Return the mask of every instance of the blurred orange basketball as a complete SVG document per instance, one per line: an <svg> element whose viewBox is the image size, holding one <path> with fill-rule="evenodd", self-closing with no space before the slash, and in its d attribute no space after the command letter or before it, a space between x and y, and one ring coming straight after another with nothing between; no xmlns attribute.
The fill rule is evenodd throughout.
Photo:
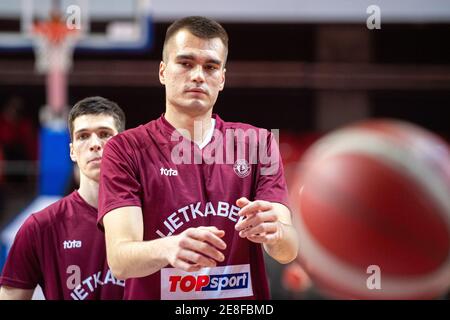
<svg viewBox="0 0 450 320"><path fill-rule="evenodd" d="M319 288L329 296L341 298L382 299L415 299L439 297L450 288L450 153L447 144L432 133L412 124L391 120L370 120L337 130L320 139L306 152L299 170L298 185L295 195L296 224L299 230L300 244L300 258L305 269Z"/></svg>

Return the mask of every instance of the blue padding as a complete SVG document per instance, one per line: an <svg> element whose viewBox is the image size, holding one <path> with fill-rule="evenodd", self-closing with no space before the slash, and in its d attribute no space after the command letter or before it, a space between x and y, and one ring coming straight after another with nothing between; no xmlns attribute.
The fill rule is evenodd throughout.
<svg viewBox="0 0 450 320"><path fill-rule="evenodd" d="M83 52L94 53L110 53L114 54L133 53L143 53L147 52L153 48L154 38L154 23L151 14L145 14L139 19L139 23L141 26L141 33L138 39L129 41L113 40L106 36L87 37L77 42L75 48L75 53ZM2 38L0 33L0 52L27 52L33 49L32 38L14 36L7 38Z"/></svg>
<svg viewBox="0 0 450 320"><path fill-rule="evenodd" d="M87 38L76 44L75 53L83 52L96 53L116 53L120 54L125 53L136 53L141 54L147 52L153 48L154 38L154 26L151 16L140 20L141 28L141 34L138 40L134 41L126 41L114 40L106 38L92 38L94 39Z"/></svg>
<svg viewBox="0 0 450 320"><path fill-rule="evenodd" d="M39 190L39 195L63 195L65 192L70 178L71 178L73 167L69 154L69 150L70 136L67 128L56 130L44 127L42 127L40 131L40 167Z"/></svg>
<svg viewBox="0 0 450 320"><path fill-rule="evenodd" d="M0 270L2 270L5 262L6 260L7 252L6 245L1 242L0 243Z"/></svg>

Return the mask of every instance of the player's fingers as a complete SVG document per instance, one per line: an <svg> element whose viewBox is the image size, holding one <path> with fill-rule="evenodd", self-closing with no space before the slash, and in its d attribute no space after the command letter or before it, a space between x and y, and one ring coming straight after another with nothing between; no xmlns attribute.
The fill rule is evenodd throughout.
<svg viewBox="0 0 450 320"><path fill-rule="evenodd" d="M260 211L267 211L272 209L272 205L270 202L261 200L257 200L250 203L241 209L238 213L239 216L248 216L256 213Z"/></svg>
<svg viewBox="0 0 450 320"><path fill-rule="evenodd" d="M235 226L235 230L240 231L250 227L255 226L261 223L268 222L274 222L278 219L275 213L271 211L263 211L265 212L260 212L245 219L239 221Z"/></svg>
<svg viewBox="0 0 450 320"><path fill-rule="evenodd" d="M213 226L201 226L197 229L208 230L212 232L217 236L221 238L225 235L225 231L223 230L219 230L217 227Z"/></svg>
<svg viewBox="0 0 450 320"><path fill-rule="evenodd" d="M191 250L213 259L219 262L222 262L225 258L222 252L221 252L207 242L201 241L198 240L193 238L186 237L180 240L180 246L184 249Z"/></svg>
<svg viewBox="0 0 450 320"><path fill-rule="evenodd" d="M197 228L187 229L187 235L192 238L196 239L200 241L205 241L209 243L211 245L221 250L227 249L226 248L226 243L219 237L212 232L208 230Z"/></svg>
<svg viewBox="0 0 450 320"><path fill-rule="evenodd" d="M206 257L199 253L189 250L184 249L180 251L178 256L182 259L200 267L214 267L216 266L216 262L212 259Z"/></svg>
<svg viewBox="0 0 450 320"><path fill-rule="evenodd" d="M244 237L242 238L246 237L266 233L264 234L269 234L274 233L278 230L277 228L277 224L275 223L262 223L260 224L255 226L247 229L245 230L240 231L239 236Z"/></svg>
<svg viewBox="0 0 450 320"><path fill-rule="evenodd" d="M247 239L255 243L263 243L267 242L265 235L255 235L247 237Z"/></svg>
<svg viewBox="0 0 450 320"><path fill-rule="evenodd" d="M176 259L173 265L174 268L180 269L184 271L191 272L199 271L201 268L201 266L194 264L189 263L180 259Z"/></svg>
<svg viewBox="0 0 450 320"><path fill-rule="evenodd" d="M236 201L236 205L240 208L241 208L249 204L250 203L250 199L249 201L246 197L242 197L240 198Z"/></svg>
<svg viewBox="0 0 450 320"><path fill-rule="evenodd" d="M253 242L258 243L272 244L277 242L279 238L278 233L274 233L270 234L264 234L248 236L247 239Z"/></svg>

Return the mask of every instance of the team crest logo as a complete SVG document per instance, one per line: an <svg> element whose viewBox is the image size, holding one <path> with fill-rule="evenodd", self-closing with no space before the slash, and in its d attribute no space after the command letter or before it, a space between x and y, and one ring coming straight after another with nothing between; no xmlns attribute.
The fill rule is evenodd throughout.
<svg viewBox="0 0 450 320"><path fill-rule="evenodd" d="M249 163L244 159L238 159L235 163L233 167L234 171L240 178L244 178L248 176L250 173L251 169Z"/></svg>

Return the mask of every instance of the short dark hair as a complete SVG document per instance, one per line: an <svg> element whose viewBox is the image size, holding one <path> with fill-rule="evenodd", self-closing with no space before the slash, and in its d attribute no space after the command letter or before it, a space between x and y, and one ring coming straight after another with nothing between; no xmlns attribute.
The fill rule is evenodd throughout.
<svg viewBox="0 0 450 320"><path fill-rule="evenodd" d="M94 96L92 97L88 97L81 100L76 103L71 110L68 117L68 125L71 139L72 141L74 128L73 124L76 118L83 115L108 115L113 117L116 128L119 133L125 130L125 123L126 121L125 114L118 104L105 98L98 96Z"/></svg>
<svg viewBox="0 0 450 320"><path fill-rule="evenodd" d="M224 65L225 63L228 51L228 43L229 39L226 30L217 22L211 19L205 17L197 16L190 16L178 20L172 23L167 29L163 49L163 59L165 62L166 54L166 46L169 40L179 31L183 29L187 30L195 36L204 39L220 38L224 45L226 50Z"/></svg>

